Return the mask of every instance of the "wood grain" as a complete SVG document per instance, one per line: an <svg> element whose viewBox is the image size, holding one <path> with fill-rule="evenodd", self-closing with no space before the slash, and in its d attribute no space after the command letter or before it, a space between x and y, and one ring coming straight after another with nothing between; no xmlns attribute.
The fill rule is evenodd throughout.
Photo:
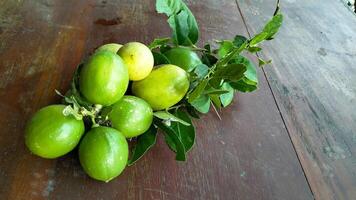
<svg viewBox="0 0 356 200"><path fill-rule="evenodd" d="M316 199L356 199L356 113L356 64L356 18L338 1L323 1L319 0L313 1L302 0L298 1L290 0L281 2L282 12L286 18L282 29L276 40L265 46L266 48L265 54L260 56L273 59L273 66L266 67L266 73L271 86L306 175ZM259 30L274 10L275 0L245 0L238 2L251 34Z"/></svg>
<svg viewBox="0 0 356 200"><path fill-rule="evenodd" d="M47 160L31 155L24 145L23 136L25 123L34 112L43 106L59 102L59 97L55 96L54 89L65 91L69 86L72 74L77 64L98 46L104 43L113 42L125 43L129 41L139 41L147 43L158 37L168 36L170 32L164 16L156 14L154 8L154 1L134 0L87 0L57 1L41 0L15 1L8 0L0 2L0 108L0 199L224 199L313 199L312 195L272 95L260 70L261 81L260 90L252 94L238 94L232 106L221 112L222 122L212 112L195 123L197 127L197 142L194 149L190 152L186 163L175 162L173 155L160 136L157 144L145 157L132 167L128 167L121 176L107 184L95 181L86 176L79 164L76 150L57 160ZM202 41L217 39L231 38L236 34L247 34L235 1L231 0L216 1L212 0L188 2L200 25Z"/></svg>

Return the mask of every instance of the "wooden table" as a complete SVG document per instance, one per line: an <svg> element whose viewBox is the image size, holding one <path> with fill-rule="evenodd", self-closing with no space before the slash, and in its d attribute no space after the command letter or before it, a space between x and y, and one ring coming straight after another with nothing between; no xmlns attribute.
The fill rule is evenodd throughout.
<svg viewBox="0 0 356 200"><path fill-rule="evenodd" d="M156 37L171 35L164 15L156 14L153 0L69 0L62 1L38 0L2 0L0 6L0 199L220 199L224 200L235 199L356 199L356 50L356 18L339 1L309 0L287 0L282 2L282 10L285 15L285 23L276 40L265 45L265 54L259 56L273 59L273 65L259 71L261 89L251 94L238 94L232 106L221 111L221 122L213 112L195 122L197 129L197 143L188 156L188 162L178 163L160 136L156 145L145 157L132 167L128 167L120 177L107 184L95 181L86 176L79 165L76 149L68 155L56 160L47 160L31 155L25 146L23 137L25 123L34 112L45 105L56 103L61 99L55 95L54 89L66 92L77 64L102 43L137 41L148 43ZM260 29L273 12L274 0L213 0L195 1L187 1L199 23L201 31L201 41L231 38L236 34L250 36Z"/></svg>

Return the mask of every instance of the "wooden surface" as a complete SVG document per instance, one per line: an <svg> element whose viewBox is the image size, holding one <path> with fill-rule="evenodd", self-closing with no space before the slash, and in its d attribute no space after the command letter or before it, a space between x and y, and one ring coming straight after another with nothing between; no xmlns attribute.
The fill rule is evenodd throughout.
<svg viewBox="0 0 356 200"><path fill-rule="evenodd" d="M316 199L356 199L356 85L356 18L340 1L322 0L311 1L307 0L288 0L281 3L282 10L285 15L285 23L277 39L265 46L266 50L264 56L273 59L273 66L264 69L291 138L301 162L312 191ZM252 34L262 27L264 22L274 10L273 5L275 0L244 0L238 2L250 33Z"/></svg>
<svg viewBox="0 0 356 200"><path fill-rule="evenodd" d="M0 199L224 199L314 199L313 193L317 199L355 199L355 129L355 75L355 41L355 19L350 17L343 19L345 7L338 1L326 3L318 10L314 4L297 5L294 0L287 0L282 7L287 20L280 34L267 48L266 56L274 59L274 65L259 73L261 82L259 91L252 94L238 94L234 104L221 112L222 122L212 112L195 123L197 127L197 142L194 149L189 153L187 163L178 163L160 136L155 147L135 165L127 168L120 177L107 184L95 181L86 176L79 164L76 150L58 160L47 160L31 155L25 146L23 137L25 123L36 110L48 104L58 103L60 98L54 94L54 89L67 90L76 65L102 43L138 41L148 43L156 37L169 36L170 32L164 16L155 13L153 0L71 0L66 1L34 0L2 0L0 6ZM255 32L272 13L273 1L225 0L207 0L197 1L189 0L188 4L197 18L201 31L201 41L230 38L237 34L249 35ZM326 8L337 9L332 15Z"/></svg>

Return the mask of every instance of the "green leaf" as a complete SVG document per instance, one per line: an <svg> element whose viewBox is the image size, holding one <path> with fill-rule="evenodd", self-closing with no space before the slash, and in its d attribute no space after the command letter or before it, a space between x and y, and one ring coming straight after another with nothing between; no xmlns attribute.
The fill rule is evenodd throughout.
<svg viewBox="0 0 356 200"><path fill-rule="evenodd" d="M239 54L246 48L248 44L246 40L239 48L235 47L227 54L224 57L217 61L216 66L217 64L217 68L219 68L227 64L234 58Z"/></svg>
<svg viewBox="0 0 356 200"><path fill-rule="evenodd" d="M79 64L75 72L74 73L73 78L71 83L71 87L69 91L67 92L65 96L69 98L74 98L76 102L77 103L81 106L82 106L88 109L93 105L87 101L81 94L79 90L79 78L80 72L82 68L85 65L82 63L80 64Z"/></svg>
<svg viewBox="0 0 356 200"><path fill-rule="evenodd" d="M168 22L173 32L173 42L177 45L183 45L190 46L191 44L195 44L198 40L199 36L199 32L198 25L194 16L190 10L185 4L182 0L156 0L156 9L158 13L164 13L169 17Z"/></svg>
<svg viewBox="0 0 356 200"><path fill-rule="evenodd" d="M211 52L211 45L209 44L205 44L204 46L204 50L205 48L210 54Z"/></svg>
<svg viewBox="0 0 356 200"><path fill-rule="evenodd" d="M232 101L234 97L234 88L232 88L230 84L225 82L222 86L222 89L224 89L230 92L223 94L220 95L220 100L223 106L223 107L227 107Z"/></svg>
<svg viewBox="0 0 356 200"><path fill-rule="evenodd" d="M200 119L200 118L199 114L198 114L196 109L188 103L187 102L186 106L185 106L188 113L191 117L198 119Z"/></svg>
<svg viewBox="0 0 356 200"><path fill-rule="evenodd" d="M239 56L231 62L236 63L243 63L247 68L246 72L244 73L244 77L240 80L236 82L230 82L230 84L234 89L239 91L242 92L251 92L257 89L258 81L258 79L255 65L248 59L242 56Z"/></svg>
<svg viewBox="0 0 356 200"><path fill-rule="evenodd" d="M210 108L210 104L211 102L210 97L207 95L200 95L197 99L190 103L195 109L202 113L208 113Z"/></svg>
<svg viewBox="0 0 356 200"><path fill-rule="evenodd" d="M228 54L234 47L234 45L232 41L226 40L222 40L224 41L220 41L219 44L220 46L217 53L219 57L220 58L221 58Z"/></svg>
<svg viewBox="0 0 356 200"><path fill-rule="evenodd" d="M243 36L239 35L237 35L234 37L233 44L236 45L234 46L238 48L242 46L247 40L247 38Z"/></svg>
<svg viewBox="0 0 356 200"><path fill-rule="evenodd" d="M201 60L202 60L203 64L207 65L208 67L212 67L213 65L217 63L218 59L213 55L209 53L203 53Z"/></svg>
<svg viewBox="0 0 356 200"><path fill-rule="evenodd" d="M259 67L261 67L267 64L269 64L273 61L271 60L266 61L260 58L258 58L259 63Z"/></svg>
<svg viewBox="0 0 356 200"><path fill-rule="evenodd" d="M187 21L188 19L188 12L183 10L177 14L173 15L168 18L168 22L170 26L173 31L173 40L176 45L181 45L183 44L192 45L192 44L188 37L188 33L189 29Z"/></svg>
<svg viewBox="0 0 356 200"><path fill-rule="evenodd" d="M209 67L204 64L198 64L195 68L194 73L196 74L198 79L202 79L203 78L207 75L209 71Z"/></svg>
<svg viewBox="0 0 356 200"><path fill-rule="evenodd" d="M171 38L157 38L159 39L154 39L154 41L150 44L148 46L151 50L157 48L161 47L163 45L168 44L166 43L170 42Z"/></svg>
<svg viewBox="0 0 356 200"><path fill-rule="evenodd" d="M187 122L170 113L167 111L157 111L156 113L155 111L153 115L156 117L164 120L167 121L177 122L182 124L186 126L190 126L190 123Z"/></svg>
<svg viewBox="0 0 356 200"><path fill-rule="evenodd" d="M207 79L205 79L201 81L197 86L188 96L188 102L190 103L197 99L203 92L208 83L209 80Z"/></svg>
<svg viewBox="0 0 356 200"><path fill-rule="evenodd" d="M189 126L185 126L180 123L176 122L172 122L171 128L175 130L175 132L179 134L178 135L184 145L185 149L186 153L187 152L193 147L195 140L195 128L189 116L186 112L179 110L177 110L174 114L176 117L182 119L190 124ZM175 147L176 146L172 147L175 148Z"/></svg>
<svg viewBox="0 0 356 200"><path fill-rule="evenodd" d="M220 68L214 73L213 78L216 79L224 79L234 81L236 81L242 78L243 77L246 70L246 66L243 64L236 64L232 63L234 64L230 64L222 68Z"/></svg>
<svg viewBox="0 0 356 200"><path fill-rule="evenodd" d="M170 16L177 13L181 10L182 5L180 4L183 3L179 0L180 1L174 0L157 0L156 3L156 9L158 13L164 13L168 16Z"/></svg>
<svg viewBox="0 0 356 200"><path fill-rule="evenodd" d="M150 125L152 126L144 133L137 138L137 142L133 150L131 158L128 161L128 166L130 166L132 165L142 157L149 149L153 147L156 142L157 134L157 128L154 127L154 125Z"/></svg>
<svg viewBox="0 0 356 200"><path fill-rule="evenodd" d="M173 145L176 151L176 160L183 161L187 160L186 159L185 151L186 153L186 151L183 143L176 132L175 131L175 130L168 126L164 124L164 123L157 119L154 119L154 124L158 126L163 132L165 136L167 144L171 147ZM173 148L172 150L174 150Z"/></svg>
<svg viewBox="0 0 356 200"><path fill-rule="evenodd" d="M283 20L283 15L281 14L275 14L272 19L266 24L263 30L263 32L269 33L268 34L267 39L269 39L273 37L278 31L282 24Z"/></svg>
<svg viewBox="0 0 356 200"><path fill-rule="evenodd" d="M232 59L232 63L240 64L244 64L245 65L247 69L245 73L244 74L245 78L248 79L251 84L256 85L257 85L258 81L256 69L255 65L250 60L245 57L241 56L239 56L233 60Z"/></svg>
<svg viewBox="0 0 356 200"><path fill-rule="evenodd" d="M215 94L211 94L209 95L211 100L213 103L218 109L221 108L221 102L219 96L220 95Z"/></svg>
<svg viewBox="0 0 356 200"><path fill-rule="evenodd" d="M165 64L170 64L169 59L163 54L162 53L153 51L152 53L154 57L154 64L155 66Z"/></svg>
<svg viewBox="0 0 356 200"><path fill-rule="evenodd" d="M265 26L261 32L253 37L250 41L249 45L252 46L254 46L261 42L265 40L269 40L273 38L273 37L278 31L282 24L283 20L283 15L281 14L276 14Z"/></svg>
<svg viewBox="0 0 356 200"><path fill-rule="evenodd" d="M265 40L266 40L267 36L268 38L268 33L264 32L262 32L258 34L253 37L250 42L249 45L252 46L256 45L261 42Z"/></svg>
<svg viewBox="0 0 356 200"><path fill-rule="evenodd" d="M208 88L210 89L205 90L202 94L214 95L218 95L227 93L230 91L222 89Z"/></svg>
<svg viewBox="0 0 356 200"><path fill-rule="evenodd" d="M240 91L241 92L251 92L256 90L257 89L257 85L258 84L254 85L250 83L249 83L248 79L244 78L236 82L231 82L229 83L231 86L232 87L236 90Z"/></svg>
<svg viewBox="0 0 356 200"><path fill-rule="evenodd" d="M263 49L259 47L249 47L247 50L251 53L255 53L260 51Z"/></svg>
<svg viewBox="0 0 356 200"><path fill-rule="evenodd" d="M160 48L160 53L164 54L166 52L171 49L172 49L172 47L168 45L162 45Z"/></svg>

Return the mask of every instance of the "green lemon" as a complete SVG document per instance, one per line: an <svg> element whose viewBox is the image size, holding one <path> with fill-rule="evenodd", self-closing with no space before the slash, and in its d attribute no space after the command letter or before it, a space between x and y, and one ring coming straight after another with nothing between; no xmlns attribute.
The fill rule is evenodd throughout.
<svg viewBox="0 0 356 200"><path fill-rule="evenodd" d="M33 154L37 155L44 158L56 158L66 154L75 148L84 132L84 124L82 120L77 120L72 116L64 116L63 113L64 105L53 105L42 108L38 111L34 115L27 124L25 131L25 144Z"/></svg>
<svg viewBox="0 0 356 200"><path fill-rule="evenodd" d="M103 45L98 48L97 48L95 52L97 52L105 50L110 51L114 53L117 53L118 51L123 45L115 43L111 43Z"/></svg>
<svg viewBox="0 0 356 200"><path fill-rule="evenodd" d="M131 42L124 45L124 46L119 49L118 54L124 61L128 69L130 80L136 81L141 80L148 76L150 72L151 72L154 65L154 60L153 55L151 51L148 47L141 43L137 42Z"/></svg>
<svg viewBox="0 0 356 200"><path fill-rule="evenodd" d="M174 105L180 101L185 95L189 88L189 81L187 72L181 68L174 65L169 64L165 65L162 65L152 71L144 80L133 82L132 87L132 91L134 95L139 97L143 99L150 104L153 110L160 110L168 108Z"/></svg>
<svg viewBox="0 0 356 200"><path fill-rule="evenodd" d="M193 51L186 48L176 47L178 48L173 48L164 53L165 56L169 59L170 63L178 66L187 71L189 71L195 67L197 65L202 63L198 55Z"/></svg>
<svg viewBox="0 0 356 200"><path fill-rule="evenodd" d="M125 137L121 133L115 129L101 126L91 129L84 137L80 144L79 149L79 159L82 166L85 172L91 177L97 180L103 181L107 182L118 176L123 171L126 166L128 158L128 144Z"/></svg>
<svg viewBox="0 0 356 200"><path fill-rule="evenodd" d="M106 106L110 105L118 101L123 96L127 89L129 81L128 71L124 63L120 57L114 53L109 51L99 51L90 57L88 61L84 65L80 72L79 82L80 90L84 97L90 102L94 104L100 104Z"/></svg>
<svg viewBox="0 0 356 200"><path fill-rule="evenodd" d="M126 138L130 138L135 137L143 133L148 130L152 122L153 118L153 113L152 109L149 104L142 99L134 96L124 96L123 98L112 106L112 110L109 115L109 119L111 120L113 127L121 132Z"/></svg>

